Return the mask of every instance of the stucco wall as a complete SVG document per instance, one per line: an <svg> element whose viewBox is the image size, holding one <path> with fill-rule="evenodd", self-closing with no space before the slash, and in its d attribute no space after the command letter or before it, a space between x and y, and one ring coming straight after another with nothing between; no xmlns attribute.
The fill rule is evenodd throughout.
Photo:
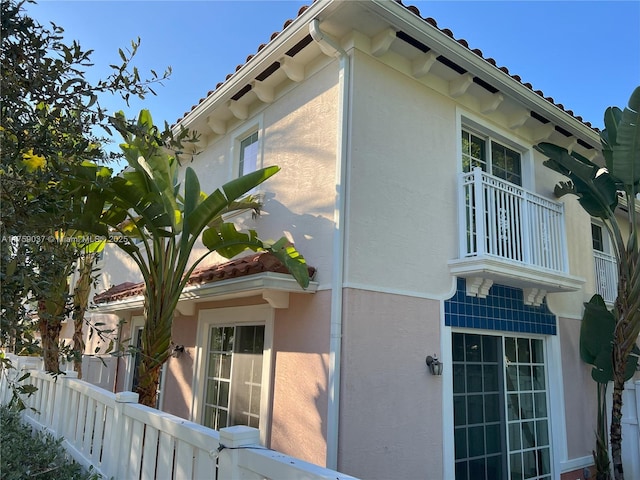
<svg viewBox="0 0 640 480"><path fill-rule="evenodd" d="M443 295L451 289L451 281L446 261L457 256L457 227L456 160L455 103L357 50L354 54L353 83L351 153L349 160L349 207L347 280L350 284L417 294Z"/></svg>
<svg viewBox="0 0 640 480"><path fill-rule="evenodd" d="M236 142L246 129L259 125L262 159L259 167L277 165L282 169L258 188L257 192L263 196L262 215L256 219L244 214L233 219L238 227L256 229L262 240L277 239L284 234L293 242L309 263L318 269L318 281L325 284L331 277L331 253L335 197L335 169L337 102L337 70L335 64L329 64L286 92L273 103L254 105L246 121L229 121L227 134L211 141L190 165L200 177L202 191L209 192L236 176L235 155ZM202 255L205 248L198 244L191 258ZM206 260L205 264L218 263L222 260L214 255Z"/></svg>
<svg viewBox="0 0 640 480"><path fill-rule="evenodd" d="M595 434L597 407L596 384L591 377L591 367L581 361L579 349L579 338L581 321L577 320L559 318L558 323L558 333L561 339L562 355L562 370L564 386L565 412L568 458L578 458L590 455L595 446Z"/></svg>
<svg viewBox="0 0 640 480"><path fill-rule="evenodd" d="M442 478L442 377L431 376L425 364L425 357L440 351L440 305L438 301L351 289L346 289L344 297L345 313L344 317L339 446L339 470L369 479L385 479Z"/></svg>
<svg viewBox="0 0 640 480"><path fill-rule="evenodd" d="M291 295L289 309L277 310L274 325L274 360L271 448L323 466L326 460L327 383L329 358L330 306L331 292L324 291L311 295Z"/></svg>

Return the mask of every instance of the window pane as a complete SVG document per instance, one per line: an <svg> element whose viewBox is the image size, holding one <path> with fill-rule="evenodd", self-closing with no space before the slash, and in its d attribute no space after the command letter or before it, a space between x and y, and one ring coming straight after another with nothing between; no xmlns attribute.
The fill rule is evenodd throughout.
<svg viewBox="0 0 640 480"><path fill-rule="evenodd" d="M488 457L486 462L487 474L486 478L492 480L500 480L503 478L502 457L497 455L495 456Z"/></svg>
<svg viewBox="0 0 640 480"><path fill-rule="evenodd" d="M551 474L550 463L550 448L539 449L538 452L540 458L539 465L539 475Z"/></svg>
<svg viewBox="0 0 640 480"><path fill-rule="evenodd" d="M464 396L454 396L454 425L467 425L466 414L466 402Z"/></svg>
<svg viewBox="0 0 640 480"><path fill-rule="evenodd" d="M513 391L517 390L518 386L518 381L517 376L518 368L514 365L509 365L506 370L507 378L506 377L507 383L507 391Z"/></svg>
<svg viewBox="0 0 640 480"><path fill-rule="evenodd" d="M535 445L535 439L534 422L524 422L521 424L522 436L522 449L533 448Z"/></svg>
<svg viewBox="0 0 640 480"><path fill-rule="evenodd" d="M535 363L540 363L540 364L544 363L543 344L542 340L538 339L531 339L532 353L532 362Z"/></svg>
<svg viewBox="0 0 640 480"><path fill-rule="evenodd" d="M494 394L490 395L485 395L484 399L485 403L485 422L495 422L500 421L501 416L499 394Z"/></svg>
<svg viewBox="0 0 640 480"><path fill-rule="evenodd" d="M509 394L507 402L508 416L508 420L516 420L520 419L520 408L519 403L518 394Z"/></svg>
<svg viewBox="0 0 640 480"><path fill-rule="evenodd" d="M220 382L219 391L218 405L223 407L227 407L229 403L229 382L225 381L221 381L223 382Z"/></svg>
<svg viewBox="0 0 640 480"><path fill-rule="evenodd" d="M533 395L530 393L520 393L520 403L521 419L529 419L533 418Z"/></svg>
<svg viewBox="0 0 640 480"><path fill-rule="evenodd" d="M481 362L481 339L480 335L466 335L466 362Z"/></svg>
<svg viewBox="0 0 640 480"><path fill-rule="evenodd" d="M468 374L467 383L467 392L478 392L482 391L482 365L467 365L467 376Z"/></svg>
<svg viewBox="0 0 640 480"><path fill-rule="evenodd" d="M484 335L482 343L483 355L483 360L486 362L498 362L497 348L498 344L495 337L485 336Z"/></svg>
<svg viewBox="0 0 640 480"><path fill-rule="evenodd" d="M527 451L523 453L523 470L525 479L535 477L537 474L536 462L536 458L535 451Z"/></svg>
<svg viewBox="0 0 640 480"><path fill-rule="evenodd" d="M484 391L486 392L499 390L498 379L498 369L497 365L484 365Z"/></svg>
<svg viewBox="0 0 640 480"><path fill-rule="evenodd" d="M219 376L222 378L229 379L231 378L231 366L232 358L230 354L225 354L221 355L221 367Z"/></svg>
<svg viewBox="0 0 640 480"><path fill-rule="evenodd" d="M456 428L454 433L455 449L455 459L467 458L467 443L466 428Z"/></svg>
<svg viewBox="0 0 640 480"><path fill-rule="evenodd" d="M468 473L467 462L457 462L455 465L455 479L458 480L468 480Z"/></svg>
<svg viewBox="0 0 640 480"><path fill-rule="evenodd" d="M546 393L534 393L535 401L535 414L536 418L546 417L547 415L546 397Z"/></svg>
<svg viewBox="0 0 640 480"><path fill-rule="evenodd" d="M516 352L516 343L515 338L508 337L510 338L505 338L505 356L508 360L510 362L515 362L517 361Z"/></svg>
<svg viewBox="0 0 640 480"><path fill-rule="evenodd" d="M536 422L536 426L537 444L539 446L549 446L548 423L546 420L541 420Z"/></svg>
<svg viewBox="0 0 640 480"><path fill-rule="evenodd" d="M453 393L463 393L466 391L465 384L466 383L465 378L465 365L454 364L453 369Z"/></svg>
<svg viewBox="0 0 640 480"><path fill-rule="evenodd" d="M463 130L462 133L462 164L463 172L470 172L476 167L480 167L483 171L487 171L486 158L486 141L480 138Z"/></svg>
<svg viewBox="0 0 640 480"><path fill-rule="evenodd" d="M460 362L464 361L464 335L462 334L454 333L452 336L452 351L453 353L452 358L454 362Z"/></svg>
<svg viewBox="0 0 640 480"><path fill-rule="evenodd" d="M501 450L501 440L500 425L487 425L485 430L486 436L486 450L487 454L499 453Z"/></svg>
<svg viewBox="0 0 640 480"><path fill-rule="evenodd" d="M484 427L480 426L475 427L471 427L468 429L469 451L469 457L475 457L483 455L485 453L484 442Z"/></svg>
<svg viewBox="0 0 640 480"><path fill-rule="evenodd" d="M533 390L545 390L545 372L543 366L533 366Z"/></svg>
<svg viewBox="0 0 640 480"><path fill-rule="evenodd" d="M518 358L518 362L523 363L530 363L531 359L529 344L529 339L523 338L518 338L517 340Z"/></svg>
<svg viewBox="0 0 640 480"><path fill-rule="evenodd" d="M518 367L519 379L519 388L522 392L522 390L532 390L532 380L531 365L522 365Z"/></svg>
<svg viewBox="0 0 640 480"><path fill-rule="evenodd" d="M599 225L591 224L592 233L592 237L593 249L597 251L604 252L604 247L602 233L602 229Z"/></svg>
<svg viewBox="0 0 640 480"><path fill-rule="evenodd" d="M510 476L511 480L519 480L523 479L522 464L521 453L510 454L510 470L511 474Z"/></svg>
<svg viewBox="0 0 640 480"><path fill-rule="evenodd" d="M215 353L211 353L209 356L209 361L208 376L211 377L215 377L219 375L220 369L220 355Z"/></svg>
<svg viewBox="0 0 640 480"><path fill-rule="evenodd" d="M484 422L483 407L483 395L469 395L467 398L467 402L468 424L475 424Z"/></svg>
<svg viewBox="0 0 640 480"><path fill-rule="evenodd" d="M255 171L257 166L258 148L258 132L256 132L241 141L240 146L239 171L239 175L243 175Z"/></svg>
<svg viewBox="0 0 640 480"><path fill-rule="evenodd" d="M521 450L521 432L519 423L513 423L509 425L509 450Z"/></svg>
<svg viewBox="0 0 640 480"><path fill-rule="evenodd" d="M520 154L496 142L491 141L491 163L492 167L491 172L496 177L501 178L511 183L518 185L522 185L521 172L521 167Z"/></svg>
<svg viewBox="0 0 640 480"><path fill-rule="evenodd" d="M486 478L485 473L485 458L476 459L469 461L469 475L471 479L482 479Z"/></svg>

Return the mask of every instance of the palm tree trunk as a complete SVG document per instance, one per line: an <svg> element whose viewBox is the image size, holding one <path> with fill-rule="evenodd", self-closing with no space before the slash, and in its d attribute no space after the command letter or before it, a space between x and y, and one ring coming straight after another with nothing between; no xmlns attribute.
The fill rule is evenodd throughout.
<svg viewBox="0 0 640 480"><path fill-rule="evenodd" d="M614 333L613 358L614 384L613 388L612 411L610 430L610 438L614 476L615 480L624 480L624 475L622 455L622 417L623 395L628 359L638 339L637 330L640 319L639 300L633 292L631 278L635 278L633 272L637 265L637 257L629 254L630 276L620 268L618 295L615 306L616 326Z"/></svg>
<svg viewBox="0 0 640 480"><path fill-rule="evenodd" d="M139 394L139 403L152 407L156 407L156 402L162 366L167 360L170 354L169 350L171 339L171 332L174 313L173 308L167 308L164 304L165 298L161 287L155 299L146 294L151 290L152 285L148 285L145 294L145 322L142 334L142 346L137 393Z"/></svg>
<svg viewBox="0 0 640 480"><path fill-rule="evenodd" d="M613 355L614 375L612 405L610 433L610 439L614 476L615 480L624 480L624 476L621 451L622 433L622 398L624 387L626 358L622 359L622 354L617 337L617 333L618 329L616 329L616 340L614 343Z"/></svg>
<svg viewBox="0 0 640 480"><path fill-rule="evenodd" d="M95 254L89 253L80 257L79 277L74 289L73 304L73 318L74 324L73 347L74 369L77 373L80 380L82 377L82 357L85 347L83 331L85 313L88 306L88 301L91 288L91 275L95 258Z"/></svg>
<svg viewBox="0 0 640 480"><path fill-rule="evenodd" d="M47 372L60 373L59 354L59 348L58 344L61 327L61 322L54 312L49 312L45 304L50 302L40 301L38 310L39 316L38 324L41 337L42 352L44 363L44 368Z"/></svg>

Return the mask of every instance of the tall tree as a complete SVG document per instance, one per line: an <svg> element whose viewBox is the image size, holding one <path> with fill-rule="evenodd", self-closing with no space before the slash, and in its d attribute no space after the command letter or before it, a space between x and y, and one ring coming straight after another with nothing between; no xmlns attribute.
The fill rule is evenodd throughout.
<svg viewBox="0 0 640 480"><path fill-rule="evenodd" d="M160 370L170 355L171 334L174 315L181 293L194 269L208 256L215 252L228 259L248 249L269 251L283 263L302 287L308 287L309 273L305 260L284 237L276 242L266 242L259 239L255 231L242 232L237 230L234 224L224 220L223 215L231 211L256 209L260 207L252 197L245 195L280 169L274 166L253 172L229 182L208 195L202 192L196 173L188 166L184 171L184 185L180 185L178 178L179 168L178 160L167 148L170 132L161 133L154 125L148 111L142 110L136 125L131 125L120 113L118 128L125 140L120 146L130 167L94 195L98 206L100 199L108 202L98 221L91 211L78 226L82 229L104 235L120 235L123 239L138 240L116 242L136 263L142 275L145 286L144 297L144 323L138 391L142 405L155 406ZM190 260L194 245L200 238L208 251L194 260Z"/></svg>
<svg viewBox="0 0 640 480"><path fill-rule="evenodd" d="M85 79L85 73L91 66L91 51L84 51L76 41L65 43L62 28L52 24L50 28L42 26L24 12L24 1L7 0L0 2L0 57L2 68L0 139L2 146L0 157L0 232L3 240L0 246L0 279L2 283L2 344L23 345L22 334L29 335L31 313L36 310L47 371L58 371L58 338L61 322L68 313L68 299L67 276L78 254L73 242L59 241L61 232L68 232L76 207L85 200L77 191L64 189L71 166L78 166L87 161L105 162L109 157L93 127L102 126L108 131L110 118L99 102L100 94L117 94L126 102L131 96L143 97L151 91L151 83L167 78L168 70L161 78L152 72L150 79L141 79L137 69L130 64L140 42L133 42L127 52L120 50L122 62L103 80L91 83Z"/></svg>
<svg viewBox="0 0 640 480"><path fill-rule="evenodd" d="M607 421L606 394L609 382L614 380L612 359L614 332L616 323L614 314L607 309L605 302L601 296L596 294L586 303L581 325L580 336L580 356L583 361L592 366L591 375L597 386L597 393L598 407L596 429L596 448L593 452L594 461L596 469L596 480L607 480L611 479L609 452L606 427ZM636 371L640 349L636 344L633 350L633 355L628 356L625 372L625 381L631 379Z"/></svg>
<svg viewBox="0 0 640 480"><path fill-rule="evenodd" d="M638 197L640 190L640 87L636 87L624 111L616 107L609 107L604 114L605 129L601 133L601 142L606 168L597 165L575 152L570 153L565 149L549 143L541 143L535 147L548 158L544 165L570 178L568 182L561 182L555 188L555 194L559 197L568 194L576 195L581 206L592 216L602 220L612 240L618 267L618 289L613 311L615 322L611 360L613 369L613 397L610 430L610 439L615 480L624 479L621 443L622 396L628 359L636 345L640 329L640 253L638 239L639 219L636 209L640 204ZM621 198L625 209L618 208Z"/></svg>

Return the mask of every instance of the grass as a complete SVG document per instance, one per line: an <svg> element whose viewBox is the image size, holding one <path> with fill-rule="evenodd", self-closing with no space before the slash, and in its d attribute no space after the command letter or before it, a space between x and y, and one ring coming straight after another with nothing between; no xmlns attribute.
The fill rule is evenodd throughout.
<svg viewBox="0 0 640 480"><path fill-rule="evenodd" d="M79 464L70 459L61 445L63 438L56 439L52 435L39 431L35 431L29 426L21 423L19 414L9 409L5 406L0 406L0 479L5 480L23 480L27 479L42 480L95 480L102 478L94 472L88 472Z"/></svg>

